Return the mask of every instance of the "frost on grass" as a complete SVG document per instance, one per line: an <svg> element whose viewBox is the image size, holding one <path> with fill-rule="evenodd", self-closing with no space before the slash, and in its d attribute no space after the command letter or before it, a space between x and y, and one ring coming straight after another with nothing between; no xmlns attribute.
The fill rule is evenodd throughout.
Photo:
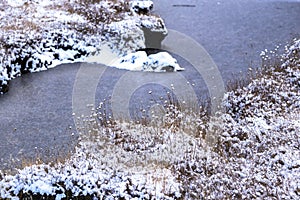
<svg viewBox="0 0 300 200"><path fill-rule="evenodd" d="M35 165L20 169L16 176L0 174L0 192L1 198L23 197L25 194L33 196L46 194L58 198L74 196L102 198L149 199L300 199L300 110L299 106L300 76L300 40L296 41L288 49L280 64L270 66L255 80L245 87L226 93L223 103L224 112L209 118L203 113L187 112L178 107L177 103L165 105L166 111L162 117L158 118L154 115L147 125L116 121L98 112L93 112L92 115L78 121L81 134L80 141L75 154L63 164ZM215 136L215 143L207 145L206 141L209 136Z"/></svg>
<svg viewBox="0 0 300 200"><path fill-rule="evenodd" d="M145 38L144 29L151 32L160 33L163 37L168 33L161 18L151 15L149 12L152 7L150 5L151 1L147 1L139 3L139 1L115 0L87 1L83 0L61 1L55 0L53 1L20 0L16 1L0 1L0 22L0 93L8 91L8 81L25 73L45 70L63 63L68 63L85 61L87 57L100 54L102 44L108 44L117 55L124 55L145 47ZM145 12L141 13L137 10L140 4Z"/></svg>

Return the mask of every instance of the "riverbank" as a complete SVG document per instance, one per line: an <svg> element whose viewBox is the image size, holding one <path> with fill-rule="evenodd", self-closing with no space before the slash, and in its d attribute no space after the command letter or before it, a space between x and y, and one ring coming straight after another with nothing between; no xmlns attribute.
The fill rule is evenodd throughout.
<svg viewBox="0 0 300 200"><path fill-rule="evenodd" d="M153 6L152 1L130 1L120 0L116 1L108 0L95 3L88 1L33 1L21 0L19 1L4 1L0 13L1 20L0 25L0 93L4 93L8 91L9 85L9 81L25 73L43 71L63 63L86 62L87 57L99 55L104 44L109 46L111 51L116 53L116 55L125 55L139 49L145 48L146 42L144 31L160 34L162 38L168 33L162 19L150 13Z"/></svg>
<svg viewBox="0 0 300 200"><path fill-rule="evenodd" d="M50 199L54 198L58 199L73 196L104 198L123 198L127 199L138 198L149 199L153 198L174 199L183 198L188 199L211 198L215 199L234 198L248 199L259 198L298 198L300 194L299 182L300 166L300 152L299 147L300 135L299 110L299 95L300 40L295 40L291 46L287 47L286 52L277 65L268 66L265 71L248 85L239 89L226 93L223 102L224 112L208 120L199 113L186 113L171 105L165 119L162 123L149 126L119 122L106 127L97 126L97 119L94 114L86 121L82 121L83 128L79 144L74 155L63 163L33 165L22 169L14 176L2 174L0 185L2 198L37 196L43 195ZM263 58L267 60L266 54L262 53Z"/></svg>
<svg viewBox="0 0 300 200"><path fill-rule="evenodd" d="M99 126L98 114L90 116L86 119L82 119L80 140L75 152L69 158L56 162L40 164L31 163L14 174L0 173L0 192L1 198L42 198L55 199L80 197L85 198L93 198L158 199L196 199L203 198L220 199L233 198L242 199L265 198L278 198L295 199L299 198L299 70L299 41L294 41L294 45L287 47L286 53L277 64L265 66L264 71L248 84L240 88L235 88L232 92L226 93L223 106L224 112L213 118L207 119L205 113L186 113L171 102L166 107L168 111L159 123L155 121L147 126L125 122L115 122L105 127ZM268 61L268 52L260 54ZM14 131L11 138L17 137ZM53 120L53 114L48 118Z"/></svg>

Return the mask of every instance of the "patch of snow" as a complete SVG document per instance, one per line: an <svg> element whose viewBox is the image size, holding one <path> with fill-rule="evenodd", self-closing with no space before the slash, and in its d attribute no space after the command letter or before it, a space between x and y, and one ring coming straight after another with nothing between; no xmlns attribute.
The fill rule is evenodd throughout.
<svg viewBox="0 0 300 200"><path fill-rule="evenodd" d="M169 53L165 52L155 53L157 54L152 54L148 56L147 55L145 51L139 51L137 52L128 54L128 55L122 57L118 60L112 63L111 66L121 69L125 69L133 71L147 71L160 72L181 71L185 68L181 68L178 64L176 59L172 57Z"/></svg>
<svg viewBox="0 0 300 200"><path fill-rule="evenodd" d="M25 190L27 190L33 192L35 194L42 194L40 195L49 194L53 194L53 190L51 182L50 184L45 182L46 181L38 180L34 182Z"/></svg>
<svg viewBox="0 0 300 200"><path fill-rule="evenodd" d="M180 67L176 59L172 57L169 53L165 52L160 52L160 53L148 55L148 61L145 63L146 67L144 68L146 72L147 71L160 71L158 72L165 71L181 71L185 69L181 67Z"/></svg>
<svg viewBox="0 0 300 200"><path fill-rule="evenodd" d="M25 5L23 4L25 3L29 0L6 0L8 5L12 6L13 7L17 7Z"/></svg>
<svg viewBox="0 0 300 200"><path fill-rule="evenodd" d="M133 0L129 3L131 3L131 6L133 10L139 13L139 12L143 12L146 13L150 11L153 7L153 1L149 0Z"/></svg>
<svg viewBox="0 0 300 200"><path fill-rule="evenodd" d="M141 51L137 51L139 52L129 54L123 57L111 64L111 66L113 66L120 69L125 69L135 71L140 71L145 67L143 67L145 62L148 58L146 52Z"/></svg>

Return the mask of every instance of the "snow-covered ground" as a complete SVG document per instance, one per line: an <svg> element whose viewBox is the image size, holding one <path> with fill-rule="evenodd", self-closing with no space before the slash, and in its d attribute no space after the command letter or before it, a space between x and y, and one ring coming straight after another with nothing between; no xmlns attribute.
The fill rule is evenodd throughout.
<svg viewBox="0 0 300 200"><path fill-rule="evenodd" d="M272 65L260 76L245 87L226 93L223 102L224 112L208 119L200 113L185 113L171 104L162 120L152 122L149 126L124 122L116 122L104 128L99 125L97 113L93 113L87 120L80 121L82 128L79 143L74 154L63 163L55 163L32 165L18 170L18 174L10 175L0 171L0 198L18 199L34 195L49 195L59 199L72 196L91 196L96 198L119 199L203 199L300 199L300 89L300 40L295 40L293 44L286 49L286 54L282 57L283 63L277 66ZM142 26L166 34L166 30L160 18L146 14L152 5L150 1L138 2L142 6L140 11L135 0L128 6L124 0L114 1L105 0L89 6L87 11L84 1L40 1L19 0L17 1L2 1L0 37L0 81L3 86L11 79L24 73L44 70L64 62L72 62L83 61L100 53L103 42L108 43L116 54L124 57L118 59L112 66L123 68L131 66L130 70L150 70L149 66L157 65L152 71L171 71L182 70L169 54L161 53L148 56L144 52L134 51L146 47ZM213 143L208 143L207 136L214 136ZM268 61L268 56L265 51L261 55Z"/></svg>
<svg viewBox="0 0 300 200"><path fill-rule="evenodd" d="M88 62L90 56L96 56L101 54L102 45L109 46L116 56L123 56L145 48L145 37L143 28L166 36L167 32L162 19L149 13L153 5L152 1L148 1L135 0L130 1L122 0L115 1L111 0L104 0L99 2L74 0L70 1L47 0L41 1L27 0L10 1L1 1L0 20L0 94L8 90L8 81L27 72L36 72L57 66L62 63L83 62ZM162 68L170 66L161 65L139 68L131 63L130 67L125 67L130 71L133 67L135 70L158 71L160 66ZM170 64L173 70L180 69L177 63L172 60ZM156 58L153 55L154 62L161 58ZM145 62L149 64L149 58ZM124 68L124 63L120 67Z"/></svg>
<svg viewBox="0 0 300 200"><path fill-rule="evenodd" d="M82 133L79 144L74 155L63 163L55 163L29 166L19 170L17 174L13 175L0 174L0 198L24 197L26 195L42 194L54 196L59 199L71 194L75 196L84 196L88 195L99 199L103 198L112 199L116 198L133 199L200 199L204 198L213 199L299 199L300 195L300 58L300 40L295 40L282 58L282 63L278 65L270 65L263 74L243 88L226 93L223 102L224 112L212 117L208 120L199 113L186 113L177 109L173 104L168 108L166 114L159 124L155 121L148 126L123 122L117 122L106 127L100 127L96 113L81 121ZM214 137L214 143L208 144L206 139L209 135ZM267 54L262 54L264 59L268 59Z"/></svg>

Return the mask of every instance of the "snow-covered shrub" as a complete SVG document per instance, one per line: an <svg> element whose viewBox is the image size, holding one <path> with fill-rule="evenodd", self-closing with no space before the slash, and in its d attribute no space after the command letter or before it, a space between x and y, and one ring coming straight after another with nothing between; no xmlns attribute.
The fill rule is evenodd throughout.
<svg viewBox="0 0 300 200"><path fill-rule="evenodd" d="M8 81L24 73L45 70L63 63L81 62L86 60L85 58L91 55L96 55L100 53L102 44L107 43L111 50L115 52L119 55L123 55L142 48L146 47L146 39L143 29L146 29L161 34L163 39L167 32L163 22L160 18L150 14L144 15L140 15L135 12L127 0L114 0L88 1L84 0L60 1L37 1L21 0L19 1L5 1L1 3L2 9L0 11L1 20L0 25L0 94L8 91Z"/></svg>

